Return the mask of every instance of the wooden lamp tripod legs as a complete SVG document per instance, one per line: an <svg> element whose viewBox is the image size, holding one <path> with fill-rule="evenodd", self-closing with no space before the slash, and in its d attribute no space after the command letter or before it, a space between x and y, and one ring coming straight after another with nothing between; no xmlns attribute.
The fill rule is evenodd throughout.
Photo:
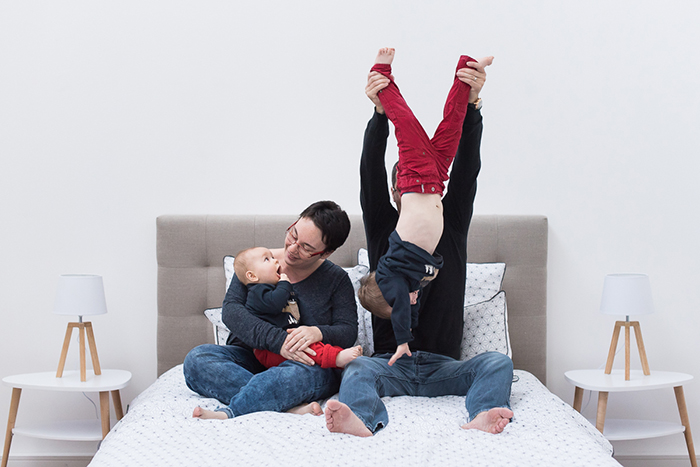
<svg viewBox="0 0 700 467"><path fill-rule="evenodd" d="M613 363L621 329L625 327L625 380L630 380L630 327L634 328L635 333L635 337L637 344L644 374L650 375L649 367L641 332L639 321L616 321L605 370L605 374L611 374Z"/></svg>
<svg viewBox="0 0 700 467"><path fill-rule="evenodd" d="M86 358L85 339L86 333L90 351L95 376L100 375L101 371L91 322L82 322L76 322L68 323L67 329L61 354L56 377L62 377L71 337L74 328L78 328L79 332L80 358L80 379L82 382L86 381Z"/></svg>

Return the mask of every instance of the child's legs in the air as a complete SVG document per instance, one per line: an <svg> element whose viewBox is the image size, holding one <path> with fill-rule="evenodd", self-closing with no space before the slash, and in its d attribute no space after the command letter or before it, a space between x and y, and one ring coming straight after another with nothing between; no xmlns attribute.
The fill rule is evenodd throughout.
<svg viewBox="0 0 700 467"><path fill-rule="evenodd" d="M448 94L444 109L442 122L439 125L431 141L432 145L436 152L436 161L440 173L446 180L449 167L456 153L462 131L463 123L468 109L469 95L472 87L462 82L455 74L453 84ZM458 61L457 70L467 67L466 63L477 61L463 54Z"/></svg>
<svg viewBox="0 0 700 467"><path fill-rule="evenodd" d="M420 149L430 145L430 139L407 104L395 83L391 77L391 65L385 64L375 64L370 71L377 71L390 79L389 85L378 93L378 97L383 106L387 116L394 124L400 151L413 148Z"/></svg>
<svg viewBox="0 0 700 467"><path fill-rule="evenodd" d="M400 192L442 193L444 187L443 180L448 178L440 179L435 166L434 155L434 150L428 136L405 101L391 77L391 66L387 64L375 64L370 71L376 71L391 79L388 86L378 93L378 97L388 117L394 125L399 151L399 163L397 175L397 187Z"/></svg>

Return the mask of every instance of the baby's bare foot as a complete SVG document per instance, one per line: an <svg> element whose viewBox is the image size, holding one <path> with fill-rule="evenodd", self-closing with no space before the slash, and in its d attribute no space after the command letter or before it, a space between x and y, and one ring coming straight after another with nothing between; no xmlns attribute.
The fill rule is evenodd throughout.
<svg viewBox="0 0 700 467"><path fill-rule="evenodd" d="M362 347L358 345L354 347L342 350L337 356L336 361L336 366L339 368L343 368L349 363L358 357L362 355Z"/></svg>
<svg viewBox="0 0 700 467"><path fill-rule="evenodd" d="M380 48L377 56L374 63L381 64L386 64L390 65L393 61L395 52L395 48Z"/></svg>
<svg viewBox="0 0 700 467"><path fill-rule="evenodd" d="M513 416L513 412L509 408L496 407L484 412L479 413L472 421L462 426L463 429L475 429L493 434L497 434L502 432Z"/></svg>
<svg viewBox="0 0 700 467"><path fill-rule="evenodd" d="M316 402L312 402L307 404L302 404L293 408L288 410L287 413L300 414L298 415L311 414L318 416L323 415L323 411L320 405Z"/></svg>
<svg viewBox="0 0 700 467"><path fill-rule="evenodd" d="M208 419L217 419L224 420L229 419L225 412L218 411L213 411L201 408L202 407L196 407L193 412L193 418Z"/></svg>

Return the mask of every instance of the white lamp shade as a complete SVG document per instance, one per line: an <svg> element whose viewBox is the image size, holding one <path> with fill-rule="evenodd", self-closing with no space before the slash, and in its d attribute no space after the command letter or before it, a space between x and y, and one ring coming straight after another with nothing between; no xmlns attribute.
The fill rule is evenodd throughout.
<svg viewBox="0 0 700 467"><path fill-rule="evenodd" d="M105 314L107 311L102 277L97 275L60 275L59 279L57 293L53 312L56 314L65 315L83 316Z"/></svg>
<svg viewBox="0 0 700 467"><path fill-rule="evenodd" d="M654 312L650 283L648 276L644 274L610 274L605 277L601 303L600 308L600 313L611 315L626 315L624 316L650 314Z"/></svg>

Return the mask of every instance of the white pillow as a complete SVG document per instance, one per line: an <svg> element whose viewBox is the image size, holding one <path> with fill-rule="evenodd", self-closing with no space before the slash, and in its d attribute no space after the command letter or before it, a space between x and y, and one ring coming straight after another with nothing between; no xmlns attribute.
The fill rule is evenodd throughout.
<svg viewBox="0 0 700 467"><path fill-rule="evenodd" d="M229 288L232 278L235 274L234 269L234 262L235 256L226 255L223 260L225 277L226 277L225 288L225 292L227 292Z"/></svg>
<svg viewBox="0 0 700 467"><path fill-rule="evenodd" d="M507 324L507 310L504 292L499 293L506 267L505 263L467 263L467 280L465 288L464 330L461 359L465 360L485 351L494 349L512 357ZM368 250L361 248L358 252L357 265L351 268L344 268L348 275L354 288L358 318L358 336L356 344L362 346L364 355L370 356L374 353L372 323L372 315L360 305L357 295L360 279L369 272ZM230 332L221 319L221 308L205 309L205 314L214 327L215 341L219 345L225 345ZM233 266L234 256L225 256L223 260L227 291L234 274Z"/></svg>
<svg viewBox="0 0 700 467"><path fill-rule="evenodd" d="M489 300L495 296L501 289L503 279L506 267L505 263L467 263L467 278L465 290L465 306L474 304Z"/></svg>
<svg viewBox="0 0 700 467"><path fill-rule="evenodd" d="M464 307L464 327L460 360L467 360L486 351L495 351L500 352L512 358L507 319L507 309L505 292L501 291L489 300L469 305Z"/></svg>
<svg viewBox="0 0 700 467"><path fill-rule="evenodd" d="M222 320L222 308L212 308L204 311L205 316L209 319L213 326L214 333L215 339L215 344L220 345L226 345L226 342L230 333L229 329L225 325Z"/></svg>
<svg viewBox="0 0 700 467"><path fill-rule="evenodd" d="M225 345L229 335L230 335L230 331L222 320L222 307L204 310L205 315L213 325L215 340L215 344L220 345ZM225 292L227 292L234 274L233 264L234 262L234 256L227 255L223 259L224 272L226 277L225 286Z"/></svg>
<svg viewBox="0 0 700 467"><path fill-rule="evenodd" d="M372 325L372 317L371 313L362 307L357 296L357 292L360 286L360 279L369 272L369 266L365 264L359 264L351 268L344 268L348 275L352 283L354 289L357 308L358 326L358 336L355 345L361 345L363 350L363 355L370 356L374 353ZM363 250L366 255L366 250L361 249L358 253L358 262L362 261L360 255Z"/></svg>
<svg viewBox="0 0 700 467"><path fill-rule="evenodd" d="M358 253L357 264L367 266L369 269L369 264L368 251L364 248L359 248Z"/></svg>

